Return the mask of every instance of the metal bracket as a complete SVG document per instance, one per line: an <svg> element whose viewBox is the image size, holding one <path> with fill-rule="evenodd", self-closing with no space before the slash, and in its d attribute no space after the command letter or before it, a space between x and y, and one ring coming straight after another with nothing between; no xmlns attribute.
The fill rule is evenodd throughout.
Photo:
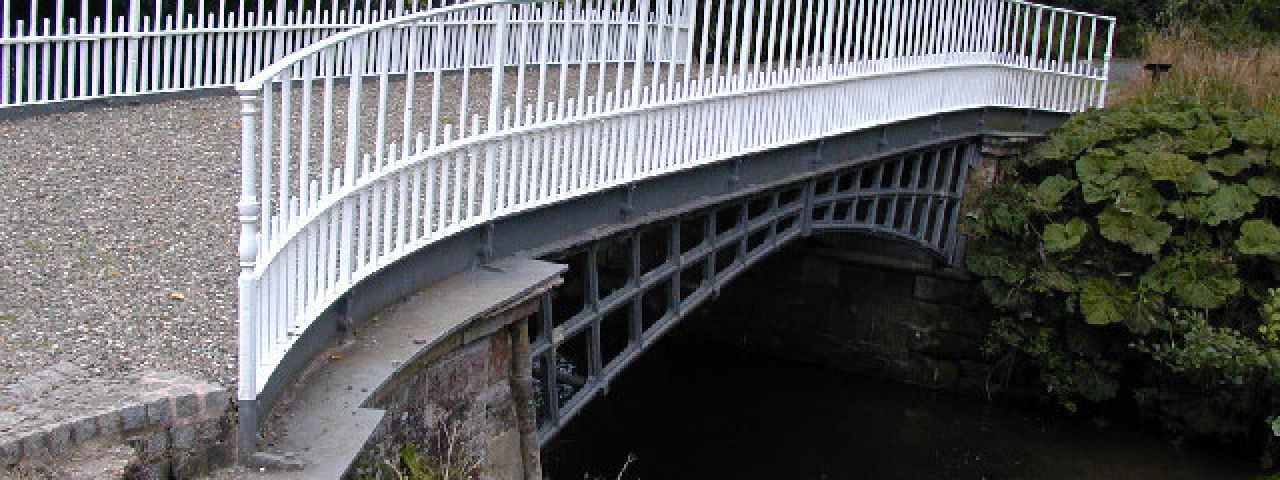
<svg viewBox="0 0 1280 480"><path fill-rule="evenodd" d="M822 139L817 142L814 151L813 155L810 160L810 170L815 171L819 169L822 163L824 156L824 151L826 140Z"/></svg>
<svg viewBox="0 0 1280 480"><path fill-rule="evenodd" d="M625 201L619 206L619 212L620 220L624 222L629 221L634 213L635 210L634 205L634 193L636 188L634 184L627 185Z"/></svg>
<svg viewBox="0 0 1280 480"><path fill-rule="evenodd" d="M477 253L477 260L480 265L484 265L491 262L494 256L494 231L495 227L493 223L489 223L485 225L483 237L484 238L481 246Z"/></svg>
<svg viewBox="0 0 1280 480"><path fill-rule="evenodd" d="M741 177L740 173L742 164L742 158L733 159L731 173L728 178L727 185L727 193L731 193L739 189L741 182Z"/></svg>

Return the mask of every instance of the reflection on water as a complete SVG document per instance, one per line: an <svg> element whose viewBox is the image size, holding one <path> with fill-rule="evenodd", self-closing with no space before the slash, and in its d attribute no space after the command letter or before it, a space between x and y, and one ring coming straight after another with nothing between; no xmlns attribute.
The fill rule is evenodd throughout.
<svg viewBox="0 0 1280 480"><path fill-rule="evenodd" d="M635 456L625 479L1248 479L1256 478L1254 457L1169 444L1156 432L1126 424L1101 429L1082 421L1036 410L991 404L975 399L838 372L819 370L678 337L676 331L624 372L606 395L596 399L545 449L542 457L547 476L552 479L615 478L629 453Z"/></svg>

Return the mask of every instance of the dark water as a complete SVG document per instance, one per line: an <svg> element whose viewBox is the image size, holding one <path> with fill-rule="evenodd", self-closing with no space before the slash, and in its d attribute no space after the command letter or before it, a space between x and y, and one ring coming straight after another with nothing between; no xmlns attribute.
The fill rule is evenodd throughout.
<svg viewBox="0 0 1280 480"><path fill-rule="evenodd" d="M624 478L636 479L1255 479L1256 459L1250 455L1170 443L1158 433L1142 426L1121 424L1106 427L1036 409L1009 406L838 372L821 370L673 336L661 342L620 376L607 395L596 399L542 452L545 471L552 479L616 478L629 453L635 457Z"/></svg>

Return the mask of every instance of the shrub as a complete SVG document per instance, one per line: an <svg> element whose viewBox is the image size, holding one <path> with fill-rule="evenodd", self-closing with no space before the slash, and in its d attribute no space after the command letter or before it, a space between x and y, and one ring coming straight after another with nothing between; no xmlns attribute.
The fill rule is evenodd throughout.
<svg viewBox="0 0 1280 480"><path fill-rule="evenodd" d="M988 354L1035 367L1046 396L1072 411L1126 398L1175 431L1239 439L1270 430L1269 418L1280 412L1280 300L1275 289L1280 264L1280 115L1248 107L1247 95L1195 95L1175 89L1162 89L1117 108L1078 114L1016 163L1000 185L980 195L977 210L966 218L966 229L975 237L968 254L968 268L984 278L980 286L1007 317L995 323L986 347Z"/></svg>

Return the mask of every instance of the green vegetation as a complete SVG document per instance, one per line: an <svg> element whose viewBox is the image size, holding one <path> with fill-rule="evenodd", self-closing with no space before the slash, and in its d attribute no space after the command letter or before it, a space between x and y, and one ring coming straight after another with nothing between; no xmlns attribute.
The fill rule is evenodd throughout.
<svg viewBox="0 0 1280 480"><path fill-rule="evenodd" d="M410 443L402 447L399 453L399 460L396 468L389 470L395 474L394 478L406 480L465 480L474 478L478 470L479 461L475 458L466 458L462 459L454 458L455 453L451 448L436 456L422 455L414 444Z"/></svg>
<svg viewBox="0 0 1280 480"><path fill-rule="evenodd" d="M976 237L968 253L969 269L983 277L982 287L1004 318L995 322L985 350L1011 372L1023 372L1040 383L1044 396L1070 411L1099 411L1128 405L1174 432L1263 446L1265 462L1280 449L1280 288L1280 173L1280 47L1261 45L1218 49L1207 29L1179 27L1146 38L1147 52L1175 65L1173 74L1156 87L1147 82L1126 90L1119 107L1077 115L1007 170L1000 185L982 194L965 227Z"/></svg>
<svg viewBox="0 0 1280 480"><path fill-rule="evenodd" d="M1237 45L1265 43L1280 37L1280 3L1273 0L1066 0L1049 3L1079 10L1115 16L1118 20L1116 47L1117 55L1128 57L1141 55L1144 37L1152 31L1162 31L1182 25L1200 25L1220 45Z"/></svg>

